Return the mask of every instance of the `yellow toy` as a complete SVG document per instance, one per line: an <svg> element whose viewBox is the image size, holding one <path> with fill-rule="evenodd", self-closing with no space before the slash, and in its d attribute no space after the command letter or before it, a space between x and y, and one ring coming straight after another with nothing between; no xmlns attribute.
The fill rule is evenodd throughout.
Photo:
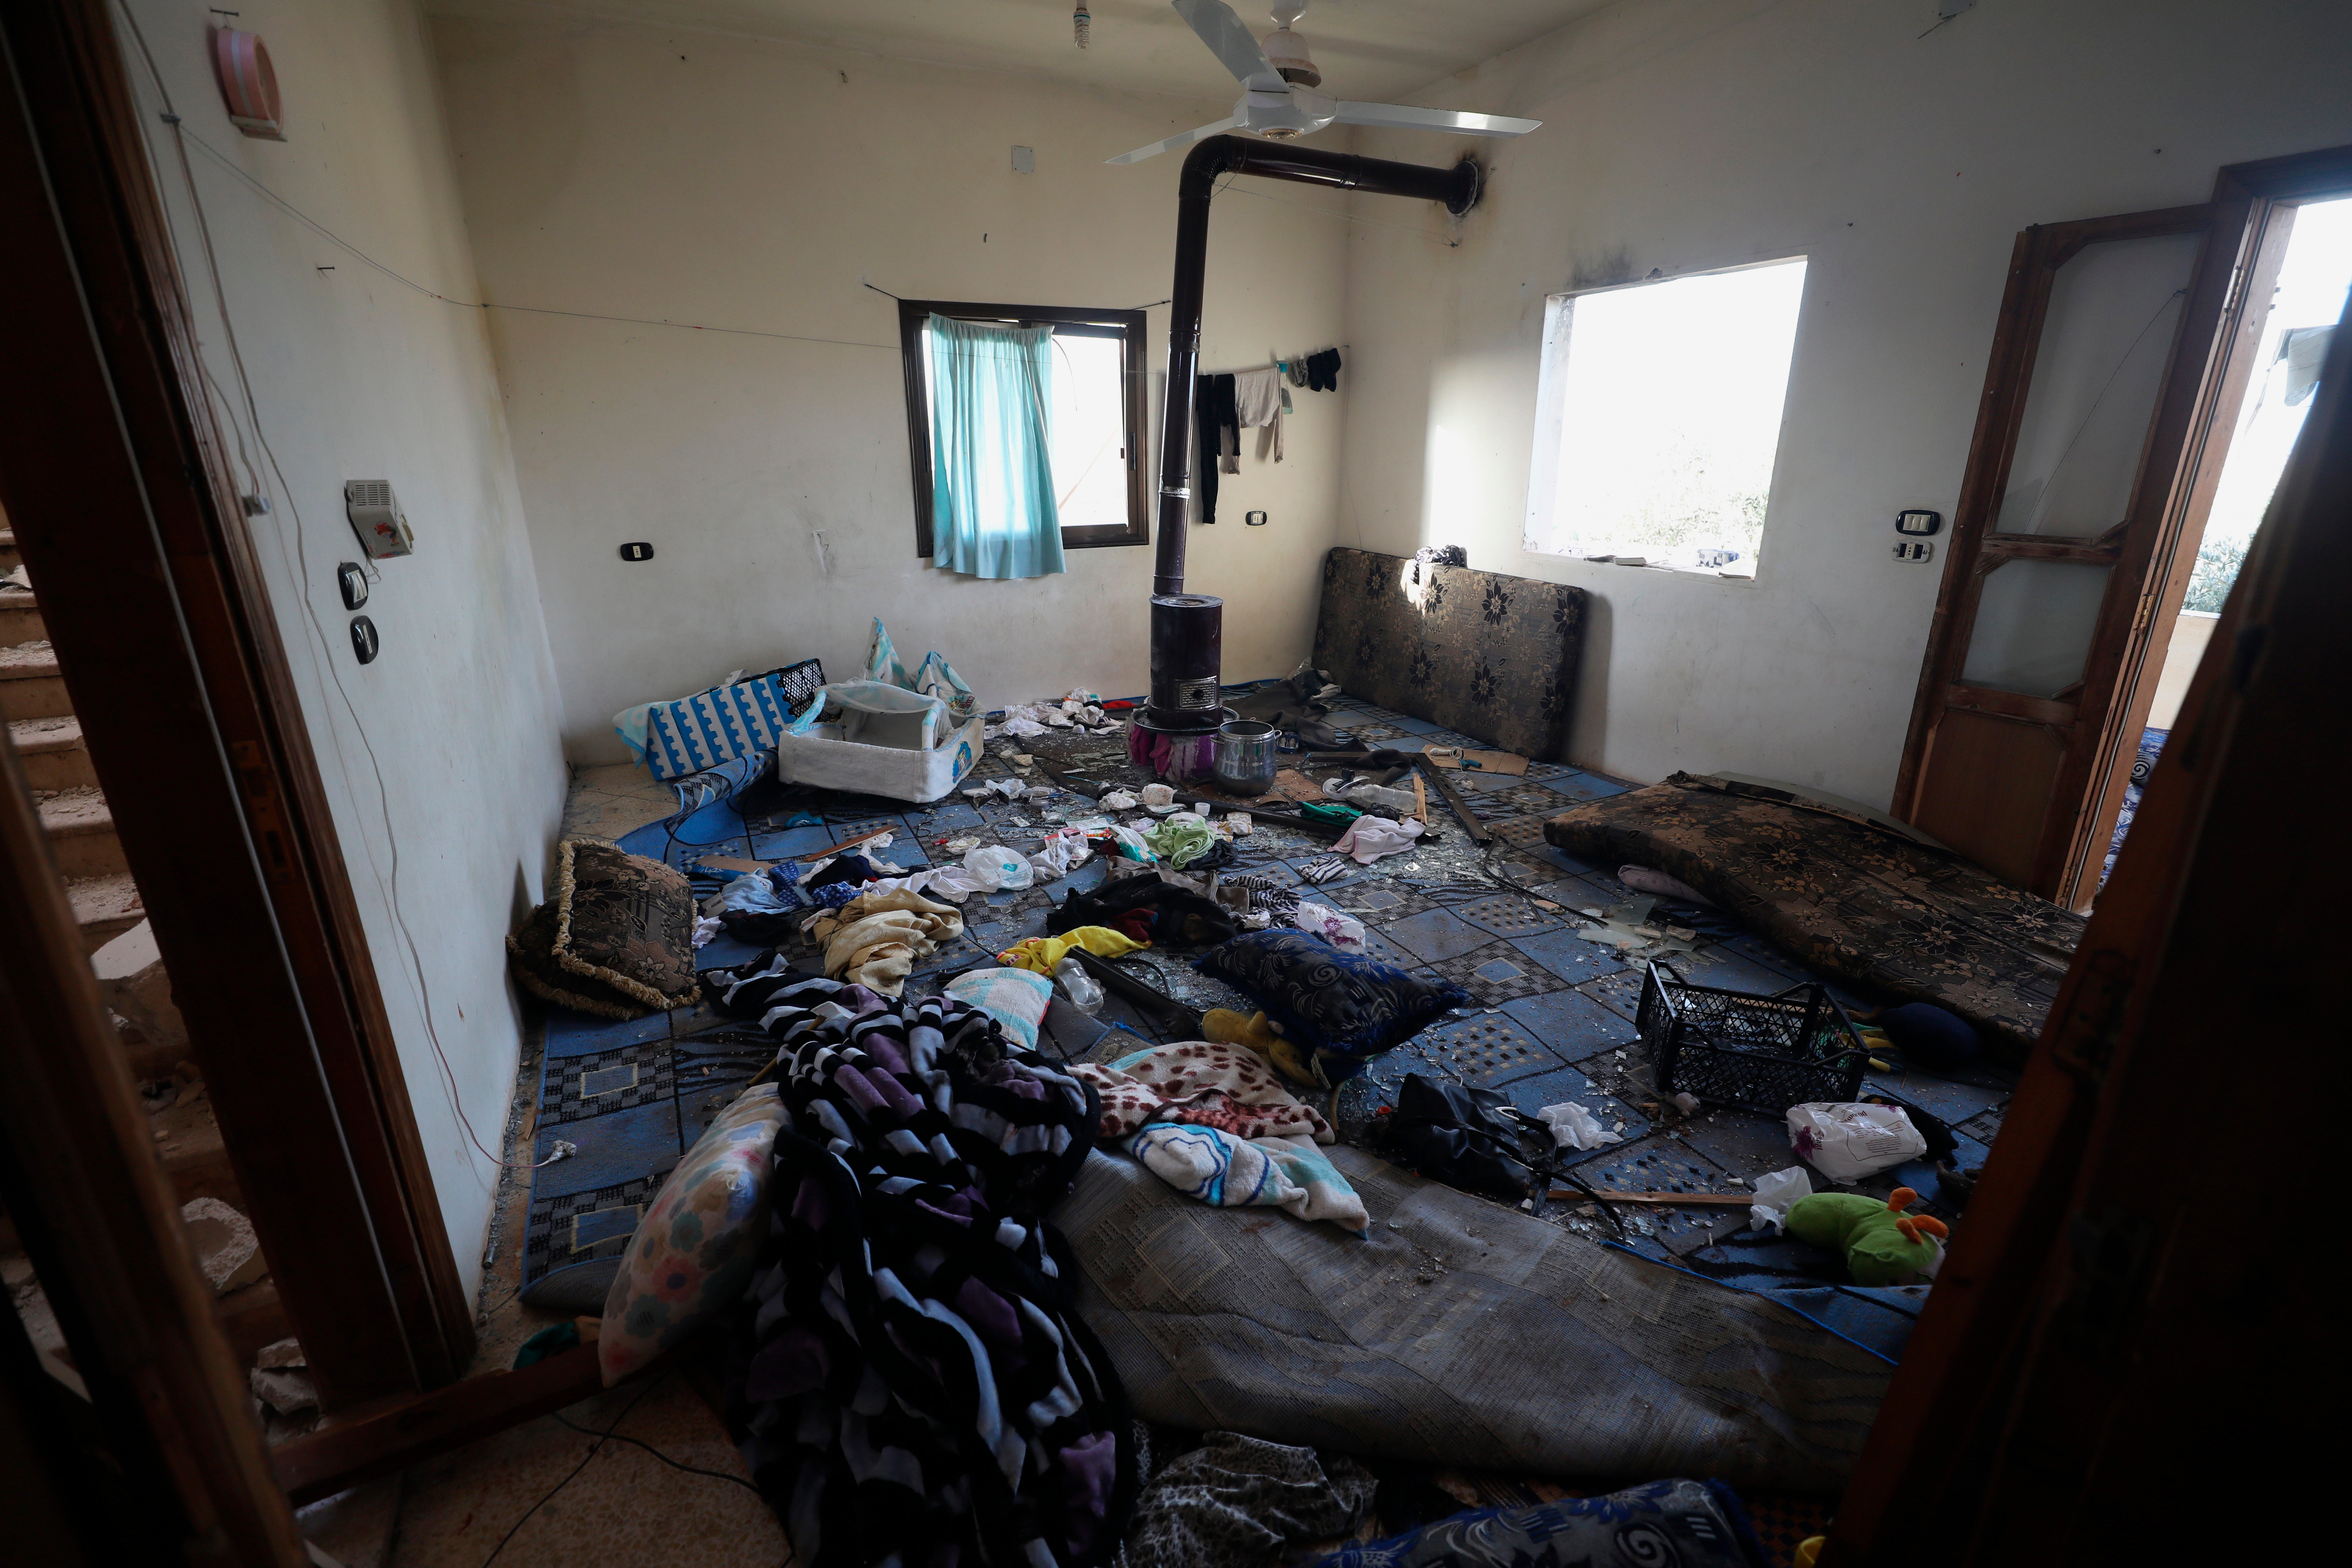
<svg viewBox="0 0 2352 1568"><path fill-rule="evenodd" d="M1866 1287L1889 1286L1906 1279L1934 1261L1949 1229L1934 1216L1902 1213L1918 1197L1911 1187L1896 1187L1884 1205L1864 1194L1827 1193L1811 1194L1789 1207L1785 1226L1787 1233L1807 1242L1843 1251L1855 1283Z"/></svg>
<svg viewBox="0 0 2352 1568"><path fill-rule="evenodd" d="M1263 1011L1247 1017L1234 1010L1219 1008L1210 1010L1203 1017L1203 1031L1210 1042L1237 1044L1266 1058L1282 1076L1297 1085L1312 1087L1318 1086L1308 1052L1284 1037Z"/></svg>

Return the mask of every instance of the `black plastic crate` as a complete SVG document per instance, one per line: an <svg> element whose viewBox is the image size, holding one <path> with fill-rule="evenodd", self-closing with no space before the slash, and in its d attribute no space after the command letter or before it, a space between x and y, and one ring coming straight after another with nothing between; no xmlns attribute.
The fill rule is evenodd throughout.
<svg viewBox="0 0 2352 1568"><path fill-rule="evenodd" d="M1841 1006L1820 983L1805 983L1768 996L1692 984L1656 963L1649 963L1636 1020L1660 1093L1687 1092L1702 1100L1779 1118L1795 1104L1853 1101L1860 1090L1867 1062L1867 1048Z"/></svg>
<svg viewBox="0 0 2352 1568"><path fill-rule="evenodd" d="M820 659L810 658L768 672L778 679L789 710L795 715L803 710L825 683Z"/></svg>

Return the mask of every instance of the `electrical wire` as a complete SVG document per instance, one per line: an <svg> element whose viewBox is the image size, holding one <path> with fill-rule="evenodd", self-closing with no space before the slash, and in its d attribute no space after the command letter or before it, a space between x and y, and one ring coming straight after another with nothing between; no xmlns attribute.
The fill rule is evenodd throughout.
<svg viewBox="0 0 2352 1568"><path fill-rule="evenodd" d="M495 1166L506 1169L536 1169L564 1158L570 1151L561 1142L546 1160L531 1163L508 1161L488 1150L471 1122L453 1068L439 1038L433 1016L429 978L399 901L400 847L392 819L389 791L380 761L340 673L331 639L328 638L308 589L310 581L306 534L294 490L267 439L226 296L224 279L184 142L194 135L185 130L137 19L125 5L118 5L163 108L163 121L170 127L227 349L256 445L260 448L292 518L295 546L294 572L302 590L297 595L323 654L322 663L367 757L376 785L391 862L389 878L379 878L395 926L407 951L416 976L421 1016L457 1118L475 1149ZM263 489L235 412L236 404L205 365L205 382L225 404L240 457L257 495ZM173 228L168 208L158 203L168 235ZM284 530L277 535L281 560L285 553ZM398 279L421 292L431 293L402 278ZM363 257L389 276L399 276Z"/></svg>
<svg viewBox="0 0 2352 1568"><path fill-rule="evenodd" d="M609 1427L600 1434L576 1466L536 1501L514 1523L483 1560L482 1568L488 1568L528 1521L575 1479L614 1435L637 1405L667 1378L666 1373L653 1378L630 1400Z"/></svg>
<svg viewBox="0 0 2352 1568"><path fill-rule="evenodd" d="M630 1445L643 1450L666 1466L684 1473L730 1482L758 1496L761 1495L756 1485L733 1474L690 1466L672 1458L649 1443L613 1432L600 1433L572 1421L559 1412L551 1413L553 1420L575 1432Z"/></svg>

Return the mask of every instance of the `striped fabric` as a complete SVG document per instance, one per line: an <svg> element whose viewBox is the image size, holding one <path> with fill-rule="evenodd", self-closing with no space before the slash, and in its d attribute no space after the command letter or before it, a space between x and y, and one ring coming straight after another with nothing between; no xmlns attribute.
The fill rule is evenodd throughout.
<svg viewBox="0 0 2352 1568"><path fill-rule="evenodd" d="M781 684L772 674L735 686L710 689L693 697L652 706L647 720L647 762L656 778L667 780L710 768L752 752L772 748L791 720Z"/></svg>

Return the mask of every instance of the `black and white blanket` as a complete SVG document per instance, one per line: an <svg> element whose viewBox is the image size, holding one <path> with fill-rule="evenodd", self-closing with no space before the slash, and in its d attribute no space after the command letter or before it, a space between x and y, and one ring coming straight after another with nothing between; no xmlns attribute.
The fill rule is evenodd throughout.
<svg viewBox="0 0 2352 1568"><path fill-rule="evenodd" d="M1099 1111L1092 1090L1041 1057L1008 1046L994 1017L950 997L889 999L860 986L788 973L773 958L764 966L709 975L727 1010L757 1019L780 1046L777 1071L788 1119L775 1144L771 1227L740 1314L729 1416L750 1468L805 1564L1013 1564L1070 1568L1105 1562L1116 1550L1138 1486L1125 1396L1107 1356L1074 1311L1076 1269L1065 1240L1042 1217L1068 1190L1091 1146Z"/></svg>

